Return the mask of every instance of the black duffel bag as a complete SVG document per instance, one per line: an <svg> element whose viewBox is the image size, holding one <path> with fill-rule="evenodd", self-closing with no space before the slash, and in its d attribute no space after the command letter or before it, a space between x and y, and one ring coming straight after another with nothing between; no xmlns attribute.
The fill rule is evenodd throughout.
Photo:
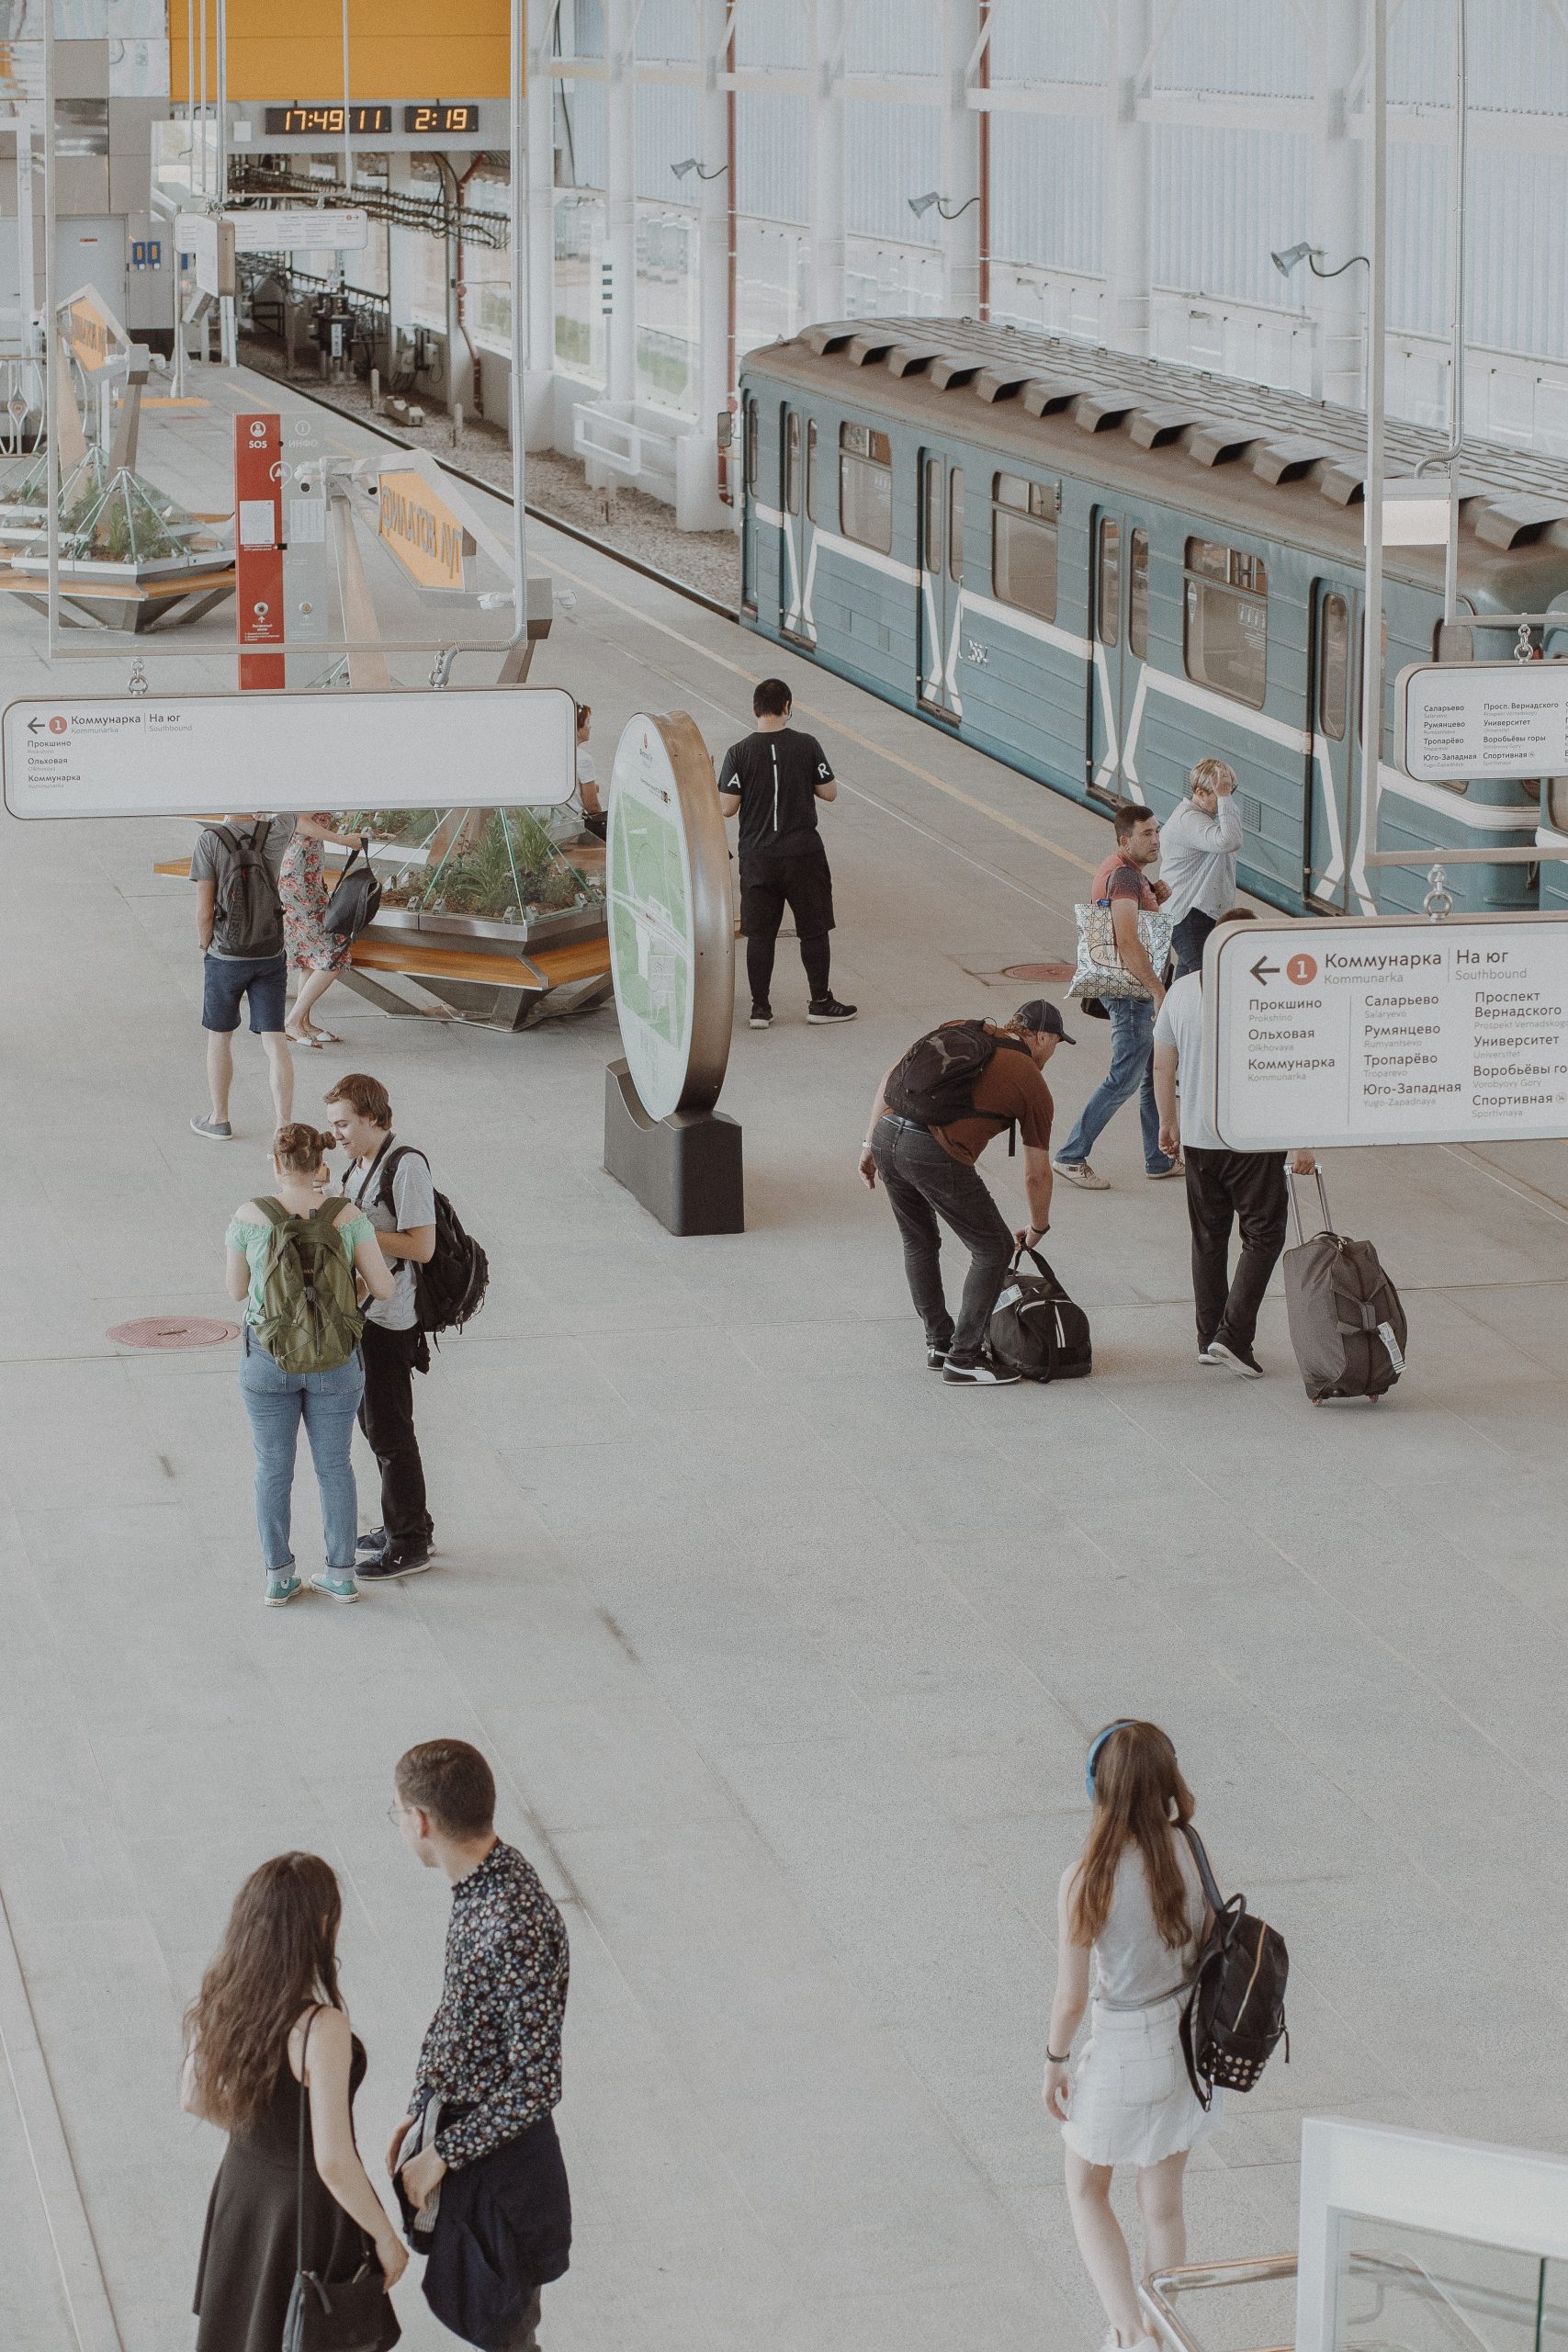
<svg viewBox="0 0 1568 2352"><path fill-rule="evenodd" d="M382 899L382 887L373 871L368 855L368 836L362 836L359 846L351 855L342 870L325 912L324 928L352 943L374 922Z"/></svg>
<svg viewBox="0 0 1568 2352"><path fill-rule="evenodd" d="M1034 1250L1019 1248L990 1317L988 1345L992 1359L1024 1378L1043 1382L1088 1376L1093 1368L1089 1324L1085 1312L1073 1302L1047 1262ZM1033 1274L1021 1270L1025 1256L1033 1262Z"/></svg>

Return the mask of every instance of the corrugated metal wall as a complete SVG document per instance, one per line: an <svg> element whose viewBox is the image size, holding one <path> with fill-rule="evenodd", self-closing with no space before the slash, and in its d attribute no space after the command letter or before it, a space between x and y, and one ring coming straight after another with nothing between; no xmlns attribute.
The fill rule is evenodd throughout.
<svg viewBox="0 0 1568 2352"><path fill-rule="evenodd" d="M845 67L850 74L938 74L942 64L941 11L935 5L909 6L909 0L854 0L846 37Z"/></svg>
<svg viewBox="0 0 1568 2352"><path fill-rule="evenodd" d="M1280 303L1282 284L1269 259L1270 250L1298 240L1311 218L1312 143L1302 135L1156 125L1153 139L1151 269L1155 284L1255 302Z"/></svg>
<svg viewBox="0 0 1568 2352"><path fill-rule="evenodd" d="M1210 91L1238 95L1311 96L1313 88L1312 38L1299 12L1286 0L1271 6L1261 0L1184 0L1172 17L1156 57L1152 85L1157 90Z"/></svg>
<svg viewBox="0 0 1568 2352"><path fill-rule="evenodd" d="M1100 9L1080 0L993 0L990 66L992 80L1050 81L1095 84L1102 83L1106 70L1105 42Z"/></svg>
<svg viewBox="0 0 1568 2352"><path fill-rule="evenodd" d="M737 205L741 214L768 220L803 223L808 219L809 126L808 101L802 96L743 91L737 96Z"/></svg>
<svg viewBox="0 0 1568 2352"><path fill-rule="evenodd" d="M635 34L637 53L639 59L670 62L691 62L698 57L697 14L692 0L645 0Z"/></svg>
<svg viewBox="0 0 1568 2352"><path fill-rule="evenodd" d="M693 176L679 181L671 170L673 164L694 156L708 170L724 158L704 158L700 142L700 95L696 90L676 85L654 84L636 86L636 192L639 198L661 203L694 204L698 192Z"/></svg>
<svg viewBox="0 0 1568 2352"><path fill-rule="evenodd" d="M1102 123L1095 118L1057 118L1043 127L1038 118L999 111L994 119L992 131L992 247L994 255L1009 261L1075 271L1098 272L1102 268Z"/></svg>
<svg viewBox="0 0 1568 2352"><path fill-rule="evenodd" d="M940 227L934 207L919 220L909 211L908 199L926 192L950 193L942 187L942 123L938 108L850 97L845 100L845 211L847 231L916 244L939 243Z"/></svg>

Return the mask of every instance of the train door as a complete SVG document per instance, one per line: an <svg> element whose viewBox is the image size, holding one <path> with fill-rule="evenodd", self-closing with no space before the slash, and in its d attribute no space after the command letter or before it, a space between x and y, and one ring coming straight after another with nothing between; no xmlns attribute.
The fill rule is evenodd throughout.
<svg viewBox="0 0 1568 2352"><path fill-rule="evenodd" d="M1319 581L1314 590L1311 740L1303 894L1312 903L1343 911L1349 907L1349 852L1354 843L1359 718L1359 680L1362 600L1350 587Z"/></svg>
<svg viewBox="0 0 1568 2352"><path fill-rule="evenodd" d="M779 568L780 628L782 635L805 644L813 644L816 633L807 615L811 538L814 535L817 474L816 455L817 427L801 411L785 403L781 412L781 544Z"/></svg>
<svg viewBox="0 0 1568 2352"><path fill-rule="evenodd" d="M964 576L964 470L939 452L922 451L920 461L920 557L918 697L922 711L955 725L962 715L957 677L959 605Z"/></svg>
<svg viewBox="0 0 1568 2352"><path fill-rule="evenodd" d="M757 616L757 558L756 537L758 526L756 503L759 478L759 424L757 401L749 393L743 399L741 412L742 459L741 609L750 618Z"/></svg>
<svg viewBox="0 0 1568 2352"><path fill-rule="evenodd" d="M1147 657L1149 529L1128 514L1096 508L1091 536L1090 665L1087 737L1087 783L1092 795L1111 802L1145 797L1138 779L1137 753L1144 703L1143 678Z"/></svg>

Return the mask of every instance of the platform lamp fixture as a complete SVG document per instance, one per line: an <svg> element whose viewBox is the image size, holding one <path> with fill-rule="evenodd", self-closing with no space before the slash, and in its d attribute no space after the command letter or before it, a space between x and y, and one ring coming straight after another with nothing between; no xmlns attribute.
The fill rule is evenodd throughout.
<svg viewBox="0 0 1568 2352"><path fill-rule="evenodd" d="M712 171L705 171L697 158L688 158L671 165L671 172L679 179L683 179L694 173L701 181L707 182L715 180L728 171L728 164L722 164Z"/></svg>
<svg viewBox="0 0 1568 2352"><path fill-rule="evenodd" d="M1281 275L1288 277L1304 258L1313 275L1321 279L1335 278L1359 262L1370 267L1370 256L1363 254L1354 254L1345 263L1331 270L1319 267L1316 256L1325 250L1302 242L1284 249L1271 252L1270 260Z"/></svg>
<svg viewBox="0 0 1568 2352"><path fill-rule="evenodd" d="M949 210L945 198L933 190L908 199L909 209L918 218L922 218L933 206L938 210L939 216L944 221L954 220L971 207L981 202L978 194Z"/></svg>

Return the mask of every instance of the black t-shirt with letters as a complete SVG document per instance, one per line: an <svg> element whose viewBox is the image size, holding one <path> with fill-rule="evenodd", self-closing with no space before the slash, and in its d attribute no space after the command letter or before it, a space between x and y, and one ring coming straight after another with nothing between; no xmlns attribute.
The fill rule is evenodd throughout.
<svg viewBox="0 0 1568 2352"><path fill-rule="evenodd" d="M818 832L816 786L832 781L834 773L819 743L812 736L787 728L771 732L756 731L728 749L718 780L719 792L739 796L739 846L742 861L760 856L792 856L809 850Z"/></svg>

